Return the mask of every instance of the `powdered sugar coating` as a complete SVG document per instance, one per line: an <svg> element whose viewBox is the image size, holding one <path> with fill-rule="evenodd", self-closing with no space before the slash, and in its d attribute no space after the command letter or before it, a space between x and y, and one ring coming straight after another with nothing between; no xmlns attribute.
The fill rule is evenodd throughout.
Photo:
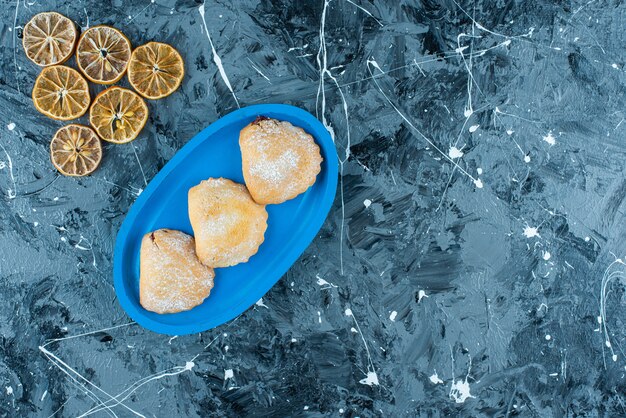
<svg viewBox="0 0 626 418"><path fill-rule="evenodd" d="M255 201L264 204L277 204L293 198L307 190L314 183L322 161L319 148L312 136L306 133L302 128L296 127L288 122L264 118L259 118L244 128L241 132L239 141L242 154L242 167L245 181L248 188Z"/></svg>
<svg viewBox="0 0 626 418"><path fill-rule="evenodd" d="M300 159L298 155L292 150L288 149L276 159L272 161L264 160L251 163L249 169L249 173L254 176L258 176L262 181L276 185L287 179L287 174L294 171L297 167ZM292 182L289 186L293 186Z"/></svg>
<svg viewBox="0 0 626 418"><path fill-rule="evenodd" d="M144 236L142 240L140 262L140 303L147 310L159 313L173 313L188 310L200 304L208 297L213 286L214 273L213 269L202 264L196 255L194 238L179 231L164 229L160 229Z"/></svg>
<svg viewBox="0 0 626 418"><path fill-rule="evenodd" d="M196 240L196 249L199 259L206 265L213 267L226 267L235 265L246 261L257 252L264 239L268 215L264 206L257 203L253 200L245 186L223 178L211 178L190 189L189 194L189 216Z"/></svg>

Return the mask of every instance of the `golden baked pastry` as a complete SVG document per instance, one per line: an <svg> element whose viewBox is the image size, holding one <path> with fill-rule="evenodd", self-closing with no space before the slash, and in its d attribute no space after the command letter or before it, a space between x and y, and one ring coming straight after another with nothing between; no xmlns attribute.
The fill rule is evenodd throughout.
<svg viewBox="0 0 626 418"><path fill-rule="evenodd" d="M214 268L231 266L247 261L253 255L257 253L259 247L264 240L264 234L267 228L267 221L268 215L264 205L260 205L253 200L245 186L224 178L209 178L189 190L188 196L189 216L196 240L196 251L200 260L206 265Z"/></svg>
<svg viewBox="0 0 626 418"><path fill-rule="evenodd" d="M161 314L166 313L174 313L189 310L200 304L208 297L213 286L214 273L213 269L202 264L196 256L194 238L182 232L168 229L160 229L144 236L142 242L140 256L140 303L147 310Z"/></svg>
<svg viewBox="0 0 626 418"><path fill-rule="evenodd" d="M262 204L278 204L291 199L306 191L315 181L323 160L320 154L320 149L312 137L301 128L293 126L291 123L263 117L259 117L240 132L239 144L241 149L243 174L246 185L255 201Z"/></svg>

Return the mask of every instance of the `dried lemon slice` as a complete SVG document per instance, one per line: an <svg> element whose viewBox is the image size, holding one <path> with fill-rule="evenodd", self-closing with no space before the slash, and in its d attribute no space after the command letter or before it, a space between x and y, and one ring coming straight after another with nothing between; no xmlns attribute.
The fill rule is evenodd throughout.
<svg viewBox="0 0 626 418"><path fill-rule="evenodd" d="M33 89L32 96L34 104L38 111L54 119L61 120L69 120L77 118L83 115L88 109L90 102L90 96L87 81L81 76L79 72L71 68L61 65L45 67L37 78Z"/></svg>
<svg viewBox="0 0 626 418"><path fill-rule="evenodd" d="M113 86L100 93L94 100L90 112L90 123L100 137L104 140L119 144L129 142L136 138L148 119L148 109L144 100L134 92L124 88Z"/></svg>
<svg viewBox="0 0 626 418"><path fill-rule="evenodd" d="M117 29L107 26L96 26L89 29L82 34L78 42L77 49L77 62L78 66L82 72L90 81L100 84L112 84L121 79L125 72L131 55L131 44L127 37Z"/></svg>
<svg viewBox="0 0 626 418"><path fill-rule="evenodd" d="M148 99L159 99L167 96L174 92L179 86L184 76L184 63L182 58L176 49L167 44L156 42L150 42L146 44L138 47L133 51L128 68L128 78L131 85L139 94Z"/></svg>
<svg viewBox="0 0 626 418"><path fill-rule="evenodd" d="M40 66L48 66L62 63L69 59L73 52L76 41L77 35L76 27L72 21L66 17L56 12L44 12L36 15L23 27L23 44L27 57L36 64Z"/></svg>
<svg viewBox="0 0 626 418"><path fill-rule="evenodd" d="M54 165L63 175L70 176L83 176L91 174L98 166L102 158L102 149L100 141L95 132L90 128L86 126L76 124L72 124L61 128L57 131L52 140L50 146L50 150L51 160Z"/></svg>

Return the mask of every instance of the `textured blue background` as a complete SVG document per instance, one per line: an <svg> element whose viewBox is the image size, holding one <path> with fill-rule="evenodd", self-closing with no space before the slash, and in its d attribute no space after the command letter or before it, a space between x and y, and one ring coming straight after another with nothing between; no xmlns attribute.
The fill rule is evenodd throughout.
<svg viewBox="0 0 626 418"><path fill-rule="evenodd" d="M226 416L622 416L626 414L624 264L626 232L625 84L626 6L622 1L408 1L350 0L281 2L257 1L206 1L206 32L197 1L19 1L0 2L0 295L0 410L3 416L77 416L89 411L98 416ZM256 305L228 325L197 335L169 339L133 325L116 302L111 273L114 239L127 210L151 178L197 131L238 106L267 102L295 104L319 116L335 135L342 173L336 202L318 237L283 279ZM21 28L33 14L56 9L84 27L109 23L124 31L135 45L154 39L174 44L187 62L187 74L180 90L166 99L149 103L151 117L137 141L125 146L106 145L103 164L93 176L79 180L57 176L48 158L49 139L61 124L36 113L29 96L39 69L26 59L21 46Z"/></svg>

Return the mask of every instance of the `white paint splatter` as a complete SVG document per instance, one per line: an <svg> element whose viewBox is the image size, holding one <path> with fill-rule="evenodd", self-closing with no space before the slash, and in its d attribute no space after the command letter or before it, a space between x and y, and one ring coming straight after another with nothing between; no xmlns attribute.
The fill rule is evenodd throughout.
<svg viewBox="0 0 626 418"><path fill-rule="evenodd" d="M341 200L341 215L339 247L339 254L340 274L344 275L343 258L343 250L345 222L345 209L343 180L344 168L344 164L348 159L351 151L351 141L349 117L349 113L347 101L339 83L328 68L327 50L325 34L326 16L330 0L325 0L321 15L321 19L319 31L319 48L316 56L316 60L319 70L319 80L316 98L316 114L320 115L322 123L331 135L331 139L335 142L336 138L333 127L326 117L326 100L325 89L326 75L334 83L341 98L345 121L346 137L345 157L339 160L340 192ZM321 106L319 105L320 101L321 94Z"/></svg>
<svg viewBox="0 0 626 418"><path fill-rule="evenodd" d="M505 132L509 135L511 135L515 132L513 131L515 130L509 129Z"/></svg>
<svg viewBox="0 0 626 418"><path fill-rule="evenodd" d="M481 179L475 179L474 182L475 186L480 189L484 188L483 187L483 184Z"/></svg>
<svg viewBox="0 0 626 418"><path fill-rule="evenodd" d="M291 52L295 50L301 50L306 49L309 45L310 44L306 44L301 47L293 47L289 48L287 52Z"/></svg>
<svg viewBox="0 0 626 418"><path fill-rule="evenodd" d="M477 124L476 125L472 125L469 129L469 132L472 133L476 131L479 127L481 125Z"/></svg>
<svg viewBox="0 0 626 418"><path fill-rule="evenodd" d="M397 316L397 311L392 311L389 317L389 318L391 321L395 321L395 320Z"/></svg>
<svg viewBox="0 0 626 418"><path fill-rule="evenodd" d="M523 233L526 238L540 237L537 227L534 227L526 226L524 229Z"/></svg>
<svg viewBox="0 0 626 418"><path fill-rule="evenodd" d="M7 125L8 130L13 131L15 129L16 125L16 124L12 122Z"/></svg>
<svg viewBox="0 0 626 418"><path fill-rule="evenodd" d="M543 259L547 261L548 260L551 258L551 253L549 251L545 251L543 254Z"/></svg>
<svg viewBox="0 0 626 418"><path fill-rule="evenodd" d="M436 371L435 370L434 374L429 377L429 380L434 384L442 384L444 383L443 380L440 379Z"/></svg>
<svg viewBox="0 0 626 418"><path fill-rule="evenodd" d="M584 239L585 242L589 242L590 241L590 237L589 236L585 236Z"/></svg>
<svg viewBox="0 0 626 418"><path fill-rule="evenodd" d="M232 369L226 369L224 372L224 380L232 379L234 377L234 373Z"/></svg>
<svg viewBox="0 0 626 418"><path fill-rule="evenodd" d="M449 395L456 403L463 403L469 398L476 398L470 394L470 387L466 376L465 380L458 380L452 383Z"/></svg>
<svg viewBox="0 0 626 418"><path fill-rule="evenodd" d="M542 137L543 141L547 142L550 146L554 146L556 143L555 137L553 136L551 131L545 136Z"/></svg>
<svg viewBox="0 0 626 418"><path fill-rule="evenodd" d="M427 296L424 290L419 290L418 293L418 303L425 297L429 297Z"/></svg>
<svg viewBox="0 0 626 418"><path fill-rule="evenodd" d="M16 36L16 31L12 29L13 37L12 35L13 47L13 53L14 63L15 75L17 86L18 93L21 93L19 78L19 74L18 69L22 69L17 64L17 59ZM19 0L16 0L15 14L14 16L13 29L15 29L17 25L18 14L20 2Z"/></svg>
<svg viewBox="0 0 626 418"><path fill-rule="evenodd" d="M57 356L44 347L52 342L92 334L93 332L75 336L48 341L44 346L39 346L39 350L44 354L49 361L65 374L85 392L91 398L99 404L83 414L82 416L86 416L105 409L115 416L111 408L120 405L136 416L142 416L123 402L134 392L142 386L150 381L159 379L163 377L178 374L185 370L184 368L180 371L174 373L164 372L141 379L141 383L137 382L115 397L105 391L83 376ZM97 393L90 389L87 385L91 386L100 393ZM103 395L109 399L104 401L99 397Z"/></svg>
<svg viewBox="0 0 626 418"><path fill-rule="evenodd" d="M264 298L260 298L255 304L255 305L269 309L269 307L268 306L264 304L263 299Z"/></svg>
<svg viewBox="0 0 626 418"><path fill-rule="evenodd" d="M531 159L532 158L528 155L525 155L524 158L524 162L526 163L530 163Z"/></svg>
<svg viewBox="0 0 626 418"><path fill-rule="evenodd" d="M90 20L88 14L86 10L86 8L83 8L84 13L86 18L86 24L80 28L83 29L81 30L86 31L90 26Z"/></svg>
<svg viewBox="0 0 626 418"><path fill-rule="evenodd" d="M16 198L17 194L17 184L13 171L13 165L12 160L10 156L2 144L0 144L0 147L5 154L7 159L9 171L9 173L13 186L12 188L8 189L6 194L8 199L12 199Z"/></svg>
<svg viewBox="0 0 626 418"><path fill-rule="evenodd" d="M362 11L372 18L382 27L384 26L373 14L366 9L350 0L347 0L347 2L355 6Z"/></svg>
<svg viewBox="0 0 626 418"><path fill-rule="evenodd" d="M13 393L13 388L10 386L6 386L5 388L7 396L8 395L12 395Z"/></svg>
<svg viewBox="0 0 626 418"><path fill-rule="evenodd" d="M464 154L461 150L454 146L450 147L448 154L451 159L461 158Z"/></svg>
<svg viewBox="0 0 626 418"><path fill-rule="evenodd" d="M250 61L251 65L255 71L268 81L271 85L272 84L270 79L255 65L253 61L248 58L248 61Z"/></svg>
<svg viewBox="0 0 626 418"><path fill-rule="evenodd" d="M320 286L328 286L327 289L330 288L337 288L338 286L331 283L322 278L318 275L316 275L317 280L317 284Z"/></svg>
<svg viewBox="0 0 626 418"><path fill-rule="evenodd" d="M398 114L429 146L440 154L443 158L447 160L460 172L467 177L473 180L478 187L482 187L482 182L477 181L474 177L458 164L429 138L422 133L400 110L383 90L377 80L377 78L371 70L370 65L384 74L379 65L374 59L367 59L367 68L371 78L379 91L384 97L390 105ZM471 99L469 108L465 112L467 118L472 113L471 106Z"/></svg>
<svg viewBox="0 0 626 418"><path fill-rule="evenodd" d="M227 87L231 93L236 103L238 108L240 107L238 100L234 92L224 68L221 59L217 53L213 43L206 23L205 16L205 2L198 8L198 10L201 16L205 32L209 41L213 56L213 60L216 65L218 69L222 79Z"/></svg>
<svg viewBox="0 0 626 418"><path fill-rule="evenodd" d="M359 381L361 384L372 385L378 385L378 379L373 362L371 356L368 345L358 323L356 318L350 308L346 308L344 312L346 316L351 316L355 324L356 328L352 327L351 330L353 332L358 332L363 342L366 351L368 363L367 367L368 371L366 376L367 377Z"/></svg>
<svg viewBox="0 0 626 418"><path fill-rule="evenodd" d="M617 361L617 355L615 352L611 343L611 333L608 327L606 316L606 298L611 289L607 289L609 282L615 279L622 281L626 280L626 275L624 272L624 267L626 264L621 258L616 258L607 268L604 273L602 278L600 304L600 314L598 317L598 321L601 325L601 326L605 341L605 346L611 351L611 357L614 362ZM612 267L617 264L619 265L620 270L615 271L611 271ZM605 360L604 365L606 370L606 362ZM603 349L603 360L604 358L604 347Z"/></svg>
<svg viewBox="0 0 626 418"><path fill-rule="evenodd" d="M375 371L370 370L367 374L366 378L360 380L359 383L366 385L372 386L373 385L379 385L379 383L377 375Z"/></svg>
<svg viewBox="0 0 626 418"><path fill-rule="evenodd" d="M369 208L372 203L373 202L369 199L365 199L363 203L365 207L365 208Z"/></svg>

